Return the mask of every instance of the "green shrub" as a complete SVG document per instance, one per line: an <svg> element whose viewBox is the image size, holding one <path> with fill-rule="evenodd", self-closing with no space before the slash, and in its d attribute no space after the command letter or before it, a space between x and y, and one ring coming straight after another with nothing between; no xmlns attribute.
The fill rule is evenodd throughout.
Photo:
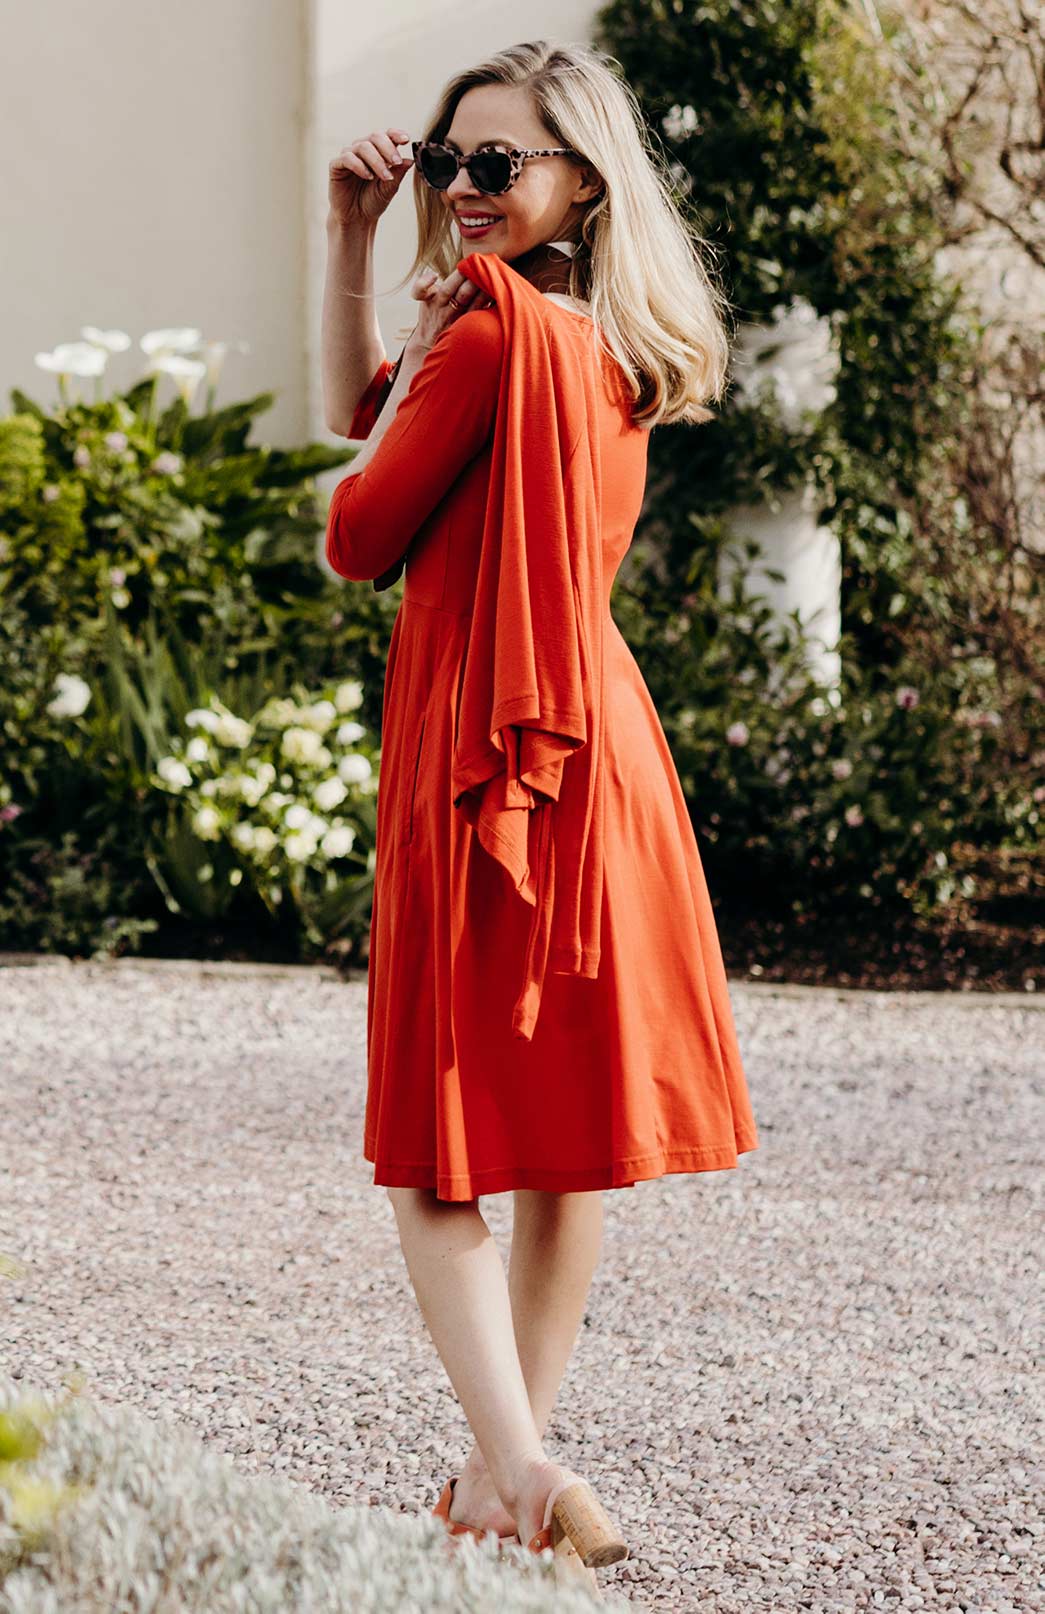
<svg viewBox="0 0 1045 1614"><path fill-rule="evenodd" d="M18 390L12 394L17 413L0 423L0 929L5 945L77 952L123 950L178 912L206 922L221 914L236 918L246 931L272 924L271 880L223 889L209 876L209 850L187 828L181 807L157 788L154 766L177 742L186 712L216 699L232 710L254 711L294 686L325 689L356 680L362 691L361 722L375 733L380 725L385 651L398 596L333 578L318 563L317 543L324 519L313 478L353 457L353 449L315 445L289 453L247 443L251 426L272 395L191 416L186 395L157 410L158 372L112 398L70 399L65 376L59 373L60 405L49 414ZM372 871L364 867L319 896L304 889L275 928L313 951L324 936L355 952L365 936ZM359 843L373 837L364 812Z"/></svg>
<svg viewBox="0 0 1045 1614"><path fill-rule="evenodd" d="M919 129L899 126L891 59L867 44L865 9L846 0L614 0L597 14L597 41L617 58L643 106L652 146L663 153L681 210L709 243L738 320L765 323L777 306L798 298L831 320L840 353L835 395L810 431L786 430L771 400L753 403L734 388L711 424L654 433L642 523L614 595L614 612L641 665L676 757L691 811L711 850L719 887L744 880L801 908L900 904L924 913L970 895L949 873L958 843L1043 850L1041 777L1045 754L1042 573L1013 563L999 532L971 515L963 481L970 438L983 435L983 400L974 408L981 328L959 285L939 273L936 260L950 229L949 198ZM821 520L839 536L842 564L842 673L838 691L817 687L798 624L774 632L757 589L718 593L718 554L731 541L730 510L797 485L808 475L818 492ZM902 10L877 9L897 59L905 54ZM933 91L921 62L911 56L904 98Z"/></svg>

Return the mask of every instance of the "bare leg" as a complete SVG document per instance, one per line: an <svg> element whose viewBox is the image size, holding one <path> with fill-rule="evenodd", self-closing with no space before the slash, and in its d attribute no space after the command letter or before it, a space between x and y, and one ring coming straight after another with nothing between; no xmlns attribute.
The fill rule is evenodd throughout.
<svg viewBox="0 0 1045 1614"><path fill-rule="evenodd" d="M542 1525L544 1500L565 1472L546 1457L531 1405L515 1333L511 1298L499 1252L476 1201L442 1202L427 1188L389 1188L407 1269L424 1318L478 1444L497 1498L525 1541ZM583 1294L577 1295L577 1257L561 1255L577 1228L569 1229L570 1216L523 1211L522 1245L512 1241L512 1290L531 1328L539 1319L535 1301L562 1257L574 1278L563 1290L573 1296L572 1321L556 1319L549 1329L558 1346L532 1341L526 1356L536 1374L545 1420L557 1386L550 1385L557 1356L561 1356L559 1378L583 1312ZM532 1199L599 1199L598 1194L532 1195ZM492 1528L483 1518L466 1521Z"/></svg>
<svg viewBox="0 0 1045 1614"><path fill-rule="evenodd" d="M583 1317L586 1301L601 1249L603 1230L603 1199L600 1191L559 1194L529 1190L516 1190L509 1277L509 1289L516 1345L536 1429L542 1438ZM453 1518L503 1533L510 1527L480 1443L475 1444L455 1487Z"/></svg>

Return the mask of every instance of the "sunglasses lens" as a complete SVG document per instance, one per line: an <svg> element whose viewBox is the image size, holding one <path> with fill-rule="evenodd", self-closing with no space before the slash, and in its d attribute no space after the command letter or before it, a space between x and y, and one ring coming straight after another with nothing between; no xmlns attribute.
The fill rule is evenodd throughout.
<svg viewBox="0 0 1045 1614"><path fill-rule="evenodd" d="M508 185L511 172L511 160L506 152L495 150L485 150L472 156L468 165L470 174L477 188L486 193L493 194L504 191Z"/></svg>
<svg viewBox="0 0 1045 1614"><path fill-rule="evenodd" d="M429 146L421 150L419 164L422 176L429 185L436 189L445 190L453 181L457 172L457 164L453 153L445 147Z"/></svg>

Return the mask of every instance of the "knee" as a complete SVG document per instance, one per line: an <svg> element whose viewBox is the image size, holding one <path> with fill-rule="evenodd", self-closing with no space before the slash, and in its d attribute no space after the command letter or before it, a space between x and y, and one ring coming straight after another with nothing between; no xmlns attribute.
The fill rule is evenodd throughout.
<svg viewBox="0 0 1045 1614"><path fill-rule="evenodd" d="M413 1216L432 1213L437 1211L464 1207L475 1208L479 1201L452 1201L440 1199L433 1187L387 1186L386 1191L398 1219L406 1215Z"/></svg>
<svg viewBox="0 0 1045 1614"><path fill-rule="evenodd" d="M516 1207L534 1213L554 1218L569 1214L579 1208L584 1214L601 1210L603 1199L601 1190L563 1192L546 1190L516 1189L513 1194Z"/></svg>
<svg viewBox="0 0 1045 1614"><path fill-rule="evenodd" d="M433 1203L436 1195L432 1189L403 1186L389 1186L385 1189L397 1217L418 1211Z"/></svg>

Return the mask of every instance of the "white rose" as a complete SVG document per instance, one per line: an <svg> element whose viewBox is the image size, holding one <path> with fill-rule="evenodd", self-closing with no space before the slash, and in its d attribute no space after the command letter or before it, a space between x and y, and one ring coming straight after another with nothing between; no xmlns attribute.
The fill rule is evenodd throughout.
<svg viewBox="0 0 1045 1614"><path fill-rule="evenodd" d="M256 806L260 801L265 793L265 786L262 781L251 775L241 775L239 781L241 794L245 802L251 806Z"/></svg>
<svg viewBox="0 0 1045 1614"><path fill-rule="evenodd" d="M218 721L213 731L215 740L220 744L231 747L242 748L248 744L253 732L250 724L230 713L224 713L219 716Z"/></svg>
<svg viewBox="0 0 1045 1614"><path fill-rule="evenodd" d="M180 789L186 788L192 784L192 776L190 771L182 761L171 756L166 756L159 760L156 769L157 775L167 784L173 788Z"/></svg>
<svg viewBox="0 0 1045 1614"><path fill-rule="evenodd" d="M361 754L353 753L341 758L337 771L340 778L348 784L359 784L368 779L373 772L371 764L368 758Z"/></svg>
<svg viewBox="0 0 1045 1614"><path fill-rule="evenodd" d="M273 726L285 727L295 721L299 714L296 704L290 699L273 697L266 704L260 716L262 721Z"/></svg>
<svg viewBox="0 0 1045 1614"><path fill-rule="evenodd" d="M206 805L198 809L192 820L192 828L197 837L204 840L220 840L221 822L218 812L213 808Z"/></svg>
<svg viewBox="0 0 1045 1614"><path fill-rule="evenodd" d="M321 845L321 849L326 858L333 859L343 857L350 853L355 839L355 832L350 826L337 826L330 829L323 839Z"/></svg>
<svg viewBox="0 0 1045 1614"><path fill-rule="evenodd" d="M301 727L291 727L286 730L282 737L281 748L284 755L292 762L309 763L314 762L323 749L321 737L316 731Z"/></svg>
<svg viewBox="0 0 1045 1614"><path fill-rule="evenodd" d="M311 705L303 707L299 715L299 722L306 727L324 734L337 717L337 710L330 700L322 700Z"/></svg>
<svg viewBox="0 0 1045 1614"><path fill-rule="evenodd" d="M361 682L357 680L349 680L340 684L335 691L335 703L338 712L342 713L356 709L361 705L363 698L363 690Z"/></svg>
<svg viewBox="0 0 1045 1614"><path fill-rule="evenodd" d="M203 728L212 733L217 727L219 720L218 714L206 708L196 708L186 714L185 723L189 726L197 726Z"/></svg>
<svg viewBox="0 0 1045 1614"><path fill-rule="evenodd" d="M47 706L47 712L56 717L77 717L86 709L91 697L90 689L85 681L77 676L61 673L56 676L55 687L57 692Z"/></svg>
<svg viewBox="0 0 1045 1614"><path fill-rule="evenodd" d="M315 789L313 793L315 802L319 808L325 811L329 811L337 807L345 799L348 794L347 788L340 778L334 776L322 781Z"/></svg>
<svg viewBox="0 0 1045 1614"><path fill-rule="evenodd" d="M338 744L346 747L355 743L365 735L366 731L364 726L356 721L352 720L340 724L336 732L336 739Z"/></svg>

